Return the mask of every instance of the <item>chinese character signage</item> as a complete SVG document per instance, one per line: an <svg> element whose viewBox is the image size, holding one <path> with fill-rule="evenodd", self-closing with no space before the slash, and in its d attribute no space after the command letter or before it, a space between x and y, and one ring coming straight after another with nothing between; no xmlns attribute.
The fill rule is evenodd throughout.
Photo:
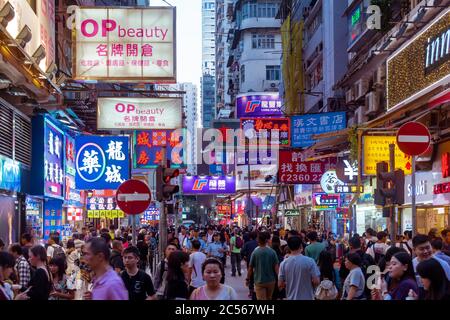
<svg viewBox="0 0 450 320"><path fill-rule="evenodd" d="M125 136L96 136L84 135L76 137L76 149L77 151L75 160L76 168L76 174L75 185L78 190L90 190L117 189L121 183L129 179L129 138Z"/></svg>
<svg viewBox="0 0 450 320"><path fill-rule="evenodd" d="M358 162L356 161L352 161L347 157L343 158L339 158L337 163L336 170L336 172L337 178L346 183L354 183L357 181L358 175Z"/></svg>
<svg viewBox="0 0 450 320"><path fill-rule="evenodd" d="M231 194L236 192L236 181L234 176L183 176L183 194Z"/></svg>
<svg viewBox="0 0 450 320"><path fill-rule="evenodd" d="M115 197L110 197L92 196L87 199L86 210L87 208L87 217L92 219L93 218L110 219L121 218L125 218L125 213L119 209L118 205L117 205Z"/></svg>
<svg viewBox="0 0 450 320"><path fill-rule="evenodd" d="M279 164L278 171L280 183L295 184L317 184L321 182L322 175L329 170L335 168L336 164L336 158L328 158L312 161L306 161L305 157L299 152L284 150L280 150L279 155Z"/></svg>
<svg viewBox="0 0 450 320"><path fill-rule="evenodd" d="M121 98L99 98L97 105L98 110L97 119L97 126L99 130L111 130L115 129L126 130L153 129L176 129L182 127L182 100L178 98L136 98L125 97Z"/></svg>
<svg viewBox="0 0 450 320"><path fill-rule="evenodd" d="M65 140L65 170L68 175L75 177L76 173L75 166L75 142L74 138L73 138L67 134L66 133Z"/></svg>
<svg viewBox="0 0 450 320"><path fill-rule="evenodd" d="M65 155L64 148L64 132L47 119L45 119L44 140L44 195L47 196L62 199L64 195L63 193L64 183L64 166L63 159Z"/></svg>
<svg viewBox="0 0 450 320"><path fill-rule="evenodd" d="M321 193L314 193L313 196L313 208L316 210L331 210L335 209L340 206L340 195Z"/></svg>
<svg viewBox="0 0 450 320"><path fill-rule="evenodd" d="M45 201L44 206L43 228L44 232L44 240L48 240L51 234L57 232L61 235L62 227L62 201L58 200L51 200L49 199Z"/></svg>
<svg viewBox="0 0 450 320"><path fill-rule="evenodd" d="M139 169L144 169L155 168L160 165L163 158L164 147L166 152L166 159L171 161L171 168L178 168L182 167L184 163L183 142L183 137L181 134L182 130L146 130L144 131L135 131L133 135L133 141L134 147L133 160L134 168Z"/></svg>
<svg viewBox="0 0 450 320"><path fill-rule="evenodd" d="M246 94L244 95L238 95L236 99L236 106L237 118L250 117L269 117L267 116L275 117L283 115L282 109L282 103L278 93L270 93L267 92L263 93L255 93L251 95Z"/></svg>
<svg viewBox="0 0 450 320"><path fill-rule="evenodd" d="M255 138L262 139L267 139L268 143L269 143L273 140L281 146L290 146L290 118L241 118L241 127L245 133L252 132L252 128L256 133L256 137L247 137L251 139L251 144L253 143L252 140L255 140Z"/></svg>
<svg viewBox="0 0 450 320"><path fill-rule="evenodd" d="M347 184L343 185L336 185L335 188L334 193L358 193L358 186L356 185L352 185ZM360 189L359 193L364 193L364 187L362 184L359 189Z"/></svg>
<svg viewBox="0 0 450 320"><path fill-rule="evenodd" d="M152 222L156 222L160 220L160 212L158 207L157 207L153 204L141 215L141 219L140 221L141 225L148 225L152 223Z"/></svg>
<svg viewBox="0 0 450 320"><path fill-rule="evenodd" d="M389 144L395 144L395 161L396 169L400 169L404 171L405 175L412 173L412 160L411 156L407 155L400 150L397 145L395 136L363 136L363 175L376 175L376 163L385 161L389 164Z"/></svg>
<svg viewBox="0 0 450 320"><path fill-rule="evenodd" d="M300 147L302 148L312 146L316 141L312 139L312 136L329 132L339 131L346 128L347 124L345 112L335 112L331 113L308 114L291 117L292 133L292 147Z"/></svg>
<svg viewBox="0 0 450 320"><path fill-rule="evenodd" d="M176 57L175 53L176 31L175 7L133 8L91 8L83 7L77 11L73 42L75 46L74 55L74 80L131 81L159 81L176 82Z"/></svg>
<svg viewBox="0 0 450 320"><path fill-rule="evenodd" d="M334 193L335 189L335 186L344 185L345 183L340 180L337 176L335 170L329 170L324 173L321 178L320 183L322 190L326 193Z"/></svg>

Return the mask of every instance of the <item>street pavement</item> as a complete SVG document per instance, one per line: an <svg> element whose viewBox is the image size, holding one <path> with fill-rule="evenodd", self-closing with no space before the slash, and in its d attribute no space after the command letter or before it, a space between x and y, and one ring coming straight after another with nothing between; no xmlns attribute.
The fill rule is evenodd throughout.
<svg viewBox="0 0 450 320"><path fill-rule="evenodd" d="M241 268L242 272L240 277L236 273L236 277L232 277L231 274L231 264L230 257L227 257L227 261L225 269L225 284L226 284L234 288L237 294L239 300L251 300L248 296L248 287L245 286L245 280L247 275L247 271L245 262L241 261Z"/></svg>

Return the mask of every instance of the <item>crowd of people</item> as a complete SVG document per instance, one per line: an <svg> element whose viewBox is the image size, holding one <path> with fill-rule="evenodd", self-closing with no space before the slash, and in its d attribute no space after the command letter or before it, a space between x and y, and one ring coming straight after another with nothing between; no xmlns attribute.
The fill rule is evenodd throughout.
<svg viewBox="0 0 450 320"><path fill-rule="evenodd" d="M52 234L45 245L37 244L30 234L23 234L20 243L0 247L0 300L226 300L238 300L236 289L224 283L227 276L238 277L248 288L248 297L254 300L450 300L450 228L439 233L432 229L428 235L418 234L413 237L410 230L391 242L387 233L367 229L363 235L355 234L347 240L337 240L331 232L318 232L312 228L300 231L292 230L272 230L264 228L217 226L211 225L203 228L182 226L168 229L168 244L160 258L157 252L159 234L155 228L139 229L136 246L132 245L130 230L113 228L97 230L84 228L62 244L58 234ZM231 269L229 275L225 272L228 261Z"/></svg>

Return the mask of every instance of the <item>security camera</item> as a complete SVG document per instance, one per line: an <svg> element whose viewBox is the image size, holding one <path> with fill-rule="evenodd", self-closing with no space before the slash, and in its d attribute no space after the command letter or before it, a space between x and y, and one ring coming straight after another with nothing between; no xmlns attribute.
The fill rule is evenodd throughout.
<svg viewBox="0 0 450 320"><path fill-rule="evenodd" d="M44 59L46 55L46 51L44 46L42 45L40 45L33 54L32 57L34 60L36 64L38 64Z"/></svg>
<svg viewBox="0 0 450 320"><path fill-rule="evenodd" d="M14 8L12 6L9 2L7 2L0 11L0 24L4 27L6 28L9 22L10 21L14 18L15 14Z"/></svg>
<svg viewBox="0 0 450 320"><path fill-rule="evenodd" d="M30 28L26 25L25 25L20 32L16 38L16 39L19 43L19 45L23 48L25 47L27 43L31 40L32 36L32 34Z"/></svg>

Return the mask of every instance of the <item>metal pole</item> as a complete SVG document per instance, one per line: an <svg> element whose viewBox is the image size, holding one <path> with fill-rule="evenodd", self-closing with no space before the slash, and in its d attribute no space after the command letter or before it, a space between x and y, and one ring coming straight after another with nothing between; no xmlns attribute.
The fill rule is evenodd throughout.
<svg viewBox="0 0 450 320"><path fill-rule="evenodd" d="M250 156L250 138L248 138L248 157L247 161L248 179L248 200L246 208L247 210L247 214L250 220L250 224L252 224L253 220L252 218L253 214L252 209L253 211L253 206L251 206L251 175Z"/></svg>
<svg viewBox="0 0 450 320"><path fill-rule="evenodd" d="M415 177L416 167L416 156L412 156L412 174L411 181L412 193L411 197L412 201L412 232L413 238L416 234L417 230L417 224L416 220L417 216L416 207L416 181Z"/></svg>
<svg viewBox="0 0 450 320"><path fill-rule="evenodd" d="M130 218L132 218L132 245L135 246L136 246L137 242L136 235L136 219L135 221L136 216L134 215Z"/></svg>
<svg viewBox="0 0 450 320"><path fill-rule="evenodd" d="M163 258L162 254L163 254L167 245L167 217L165 209L165 202L164 200L159 203L160 220L159 225L159 250L161 259ZM166 152L166 147L162 147L162 154L163 152L162 161L162 165L165 169L167 167ZM156 181L155 188L157 183L163 183L160 181Z"/></svg>
<svg viewBox="0 0 450 320"><path fill-rule="evenodd" d="M392 204L390 208L390 231L391 245L395 246L396 230L396 225L395 212ZM390 161L389 163L390 167L390 171L391 173L395 172L395 144L390 144L389 147L390 157Z"/></svg>

